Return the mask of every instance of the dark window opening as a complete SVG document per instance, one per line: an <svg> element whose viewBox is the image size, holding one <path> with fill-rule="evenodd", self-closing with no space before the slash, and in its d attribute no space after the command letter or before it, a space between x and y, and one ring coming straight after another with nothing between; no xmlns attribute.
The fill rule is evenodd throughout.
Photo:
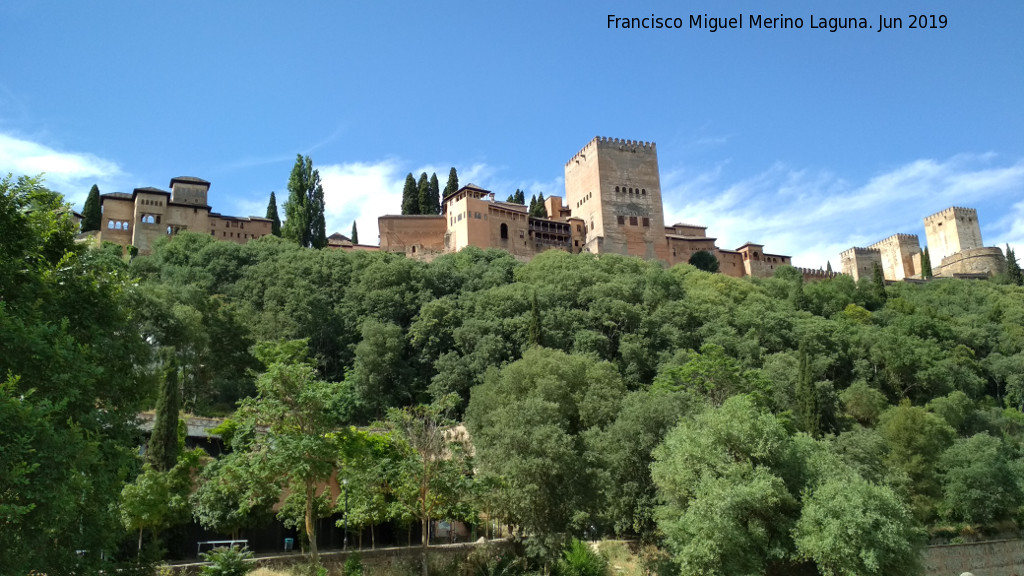
<svg viewBox="0 0 1024 576"><path fill-rule="evenodd" d="M502 223L500 227L500 238L504 240L509 238L508 237L508 228L506 224Z"/></svg>

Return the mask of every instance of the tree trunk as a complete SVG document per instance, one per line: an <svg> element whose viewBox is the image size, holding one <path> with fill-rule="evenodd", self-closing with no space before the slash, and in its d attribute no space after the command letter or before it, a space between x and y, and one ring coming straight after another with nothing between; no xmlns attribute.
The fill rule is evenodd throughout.
<svg viewBox="0 0 1024 576"><path fill-rule="evenodd" d="M306 504L305 523L307 535L309 539L311 560L315 565L319 565L318 551L317 544L315 523L313 517L313 495L314 489L311 482L307 482L306 489Z"/></svg>
<svg viewBox="0 0 1024 576"><path fill-rule="evenodd" d="M142 544L143 534L143 530L141 527L139 531L138 546L138 554L141 555Z"/></svg>
<svg viewBox="0 0 1024 576"><path fill-rule="evenodd" d="M375 549L375 539L374 526L371 522L371 549Z"/></svg>

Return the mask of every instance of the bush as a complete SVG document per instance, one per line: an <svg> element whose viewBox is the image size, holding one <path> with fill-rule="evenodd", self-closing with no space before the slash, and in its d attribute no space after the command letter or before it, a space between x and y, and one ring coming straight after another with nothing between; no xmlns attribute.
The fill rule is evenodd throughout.
<svg viewBox="0 0 1024 576"><path fill-rule="evenodd" d="M361 557L358 552L352 552L347 558L344 564L344 576L362 576L363 572L363 565L361 559Z"/></svg>
<svg viewBox="0 0 1024 576"><path fill-rule="evenodd" d="M246 548L216 548L207 553L201 554L202 558L212 564L202 567L200 572L201 576L242 576L249 572L252 566L244 561L252 557L252 553Z"/></svg>
<svg viewBox="0 0 1024 576"><path fill-rule="evenodd" d="M587 544L577 539L573 539L556 566L556 573L560 576L608 576L608 563L606 559L597 553Z"/></svg>

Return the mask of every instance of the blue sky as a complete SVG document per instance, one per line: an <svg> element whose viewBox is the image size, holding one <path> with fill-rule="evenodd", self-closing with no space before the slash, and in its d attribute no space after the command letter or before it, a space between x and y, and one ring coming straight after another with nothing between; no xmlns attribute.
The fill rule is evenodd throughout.
<svg viewBox="0 0 1024 576"><path fill-rule="evenodd" d="M728 249L753 239L809 268L838 263L838 251L901 232L923 235L922 218L953 204L978 208L985 244L1024 246L1024 7L1020 0L957 1L789 0L701 0L462 2L239 2L60 2L7 0L0 4L0 172L46 173L48 182L79 207L93 182L105 193L166 184L174 176L195 175L211 181L211 205L222 214L263 215L272 189L283 199L296 154L309 154L325 182L329 231L348 233L355 218L364 244L376 242L376 216L399 212L401 185L407 172L436 171L443 185L450 166L458 167L461 183L474 182L504 197L516 188L563 196L563 163L596 135L657 142L667 220L702 223ZM804 28L777 30L609 30L607 15L645 17L781 15L804 18ZM866 17L873 30L811 30L811 16ZM910 13L946 14L946 29L907 30ZM903 17L904 29L877 31L879 15Z"/></svg>

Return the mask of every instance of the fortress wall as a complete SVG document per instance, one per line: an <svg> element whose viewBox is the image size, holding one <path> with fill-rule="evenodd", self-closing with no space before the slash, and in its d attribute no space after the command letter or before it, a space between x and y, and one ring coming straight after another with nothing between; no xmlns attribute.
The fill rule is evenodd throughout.
<svg viewBox="0 0 1024 576"><path fill-rule="evenodd" d="M1002 271L1005 267L1005 258L1001 249L996 246L964 250L942 259L940 267L933 267L933 276L938 277L952 277L956 274L986 274L991 276Z"/></svg>
<svg viewBox="0 0 1024 576"><path fill-rule="evenodd" d="M447 228L446 216L423 215L419 216L401 216L391 215L378 217L380 250L391 252L400 252L412 257L431 259L445 250L445 239Z"/></svg>
<svg viewBox="0 0 1024 576"><path fill-rule="evenodd" d="M933 263L937 262L959 251L983 247L977 213L975 209L954 206L929 216L924 219L927 243Z"/></svg>
<svg viewBox="0 0 1024 576"><path fill-rule="evenodd" d="M896 234L867 247L870 249L874 249L880 252L883 275L886 280L900 280L920 274L920 268L915 268L914 256L921 253L921 249L917 235L907 234Z"/></svg>
<svg viewBox="0 0 1024 576"><path fill-rule="evenodd" d="M876 262L880 267L882 264L882 258L879 250L870 248L854 247L845 251L840 254L840 267L843 274L850 275L856 281L863 277L870 278L873 272L873 266Z"/></svg>

